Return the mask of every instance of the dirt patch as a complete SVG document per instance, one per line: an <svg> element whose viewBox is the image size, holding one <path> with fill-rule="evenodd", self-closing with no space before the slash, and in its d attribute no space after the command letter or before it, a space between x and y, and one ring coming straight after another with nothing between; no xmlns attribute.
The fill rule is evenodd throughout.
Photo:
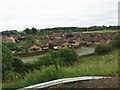
<svg viewBox="0 0 120 90"><path fill-rule="evenodd" d="M58 85L54 86L44 89L45 90L53 90L55 88L118 88L118 77L113 77L109 78L106 78L94 80L88 80L75 82L63 84Z"/></svg>

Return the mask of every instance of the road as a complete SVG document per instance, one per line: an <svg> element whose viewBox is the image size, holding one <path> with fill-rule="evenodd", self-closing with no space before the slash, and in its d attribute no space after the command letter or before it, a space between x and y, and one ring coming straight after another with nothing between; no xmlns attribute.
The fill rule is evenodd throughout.
<svg viewBox="0 0 120 90"><path fill-rule="evenodd" d="M34 62L38 60L38 58L33 58L31 59L21 60L25 63L29 63Z"/></svg>
<svg viewBox="0 0 120 90"><path fill-rule="evenodd" d="M91 54L95 52L95 49L94 48L86 47L81 47L81 51L79 52L77 52L79 56Z"/></svg>
<svg viewBox="0 0 120 90"><path fill-rule="evenodd" d="M94 53L95 49L94 51L94 48L86 47L81 47L80 50L81 51L76 53L80 56L85 55L86 55ZM21 60L25 63L29 63L34 62L38 60L38 58L33 58L31 59Z"/></svg>

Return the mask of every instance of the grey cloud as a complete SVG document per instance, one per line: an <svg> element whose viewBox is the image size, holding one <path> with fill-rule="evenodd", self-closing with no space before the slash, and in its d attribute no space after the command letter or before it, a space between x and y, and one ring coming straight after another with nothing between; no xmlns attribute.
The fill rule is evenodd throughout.
<svg viewBox="0 0 120 90"><path fill-rule="evenodd" d="M11 29L15 29L22 30L26 28L27 27L32 28L30 27L43 28L69 26L82 26L101 25L117 25L117 8L118 2L119 0L78 0L1 0L0 11L0 23L2 23L2 25L0 28L2 28L2 30Z"/></svg>

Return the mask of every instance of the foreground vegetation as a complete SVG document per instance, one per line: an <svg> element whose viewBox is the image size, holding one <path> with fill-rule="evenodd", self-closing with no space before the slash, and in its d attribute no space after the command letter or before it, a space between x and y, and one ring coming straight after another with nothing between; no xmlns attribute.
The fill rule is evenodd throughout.
<svg viewBox="0 0 120 90"><path fill-rule="evenodd" d="M103 55L94 55L96 54L92 55L84 56L79 57L79 60L74 63L75 64L68 66L66 66L62 65L64 66L57 65L57 67L53 65L48 66L44 66L39 70L29 71L24 78L16 78L18 79L12 82L4 83L3 82L3 86L4 90L6 88L18 88L31 85L34 84L35 84L51 80L62 78L71 77L83 76L96 75L94 76L99 75L103 75L101 76L108 75L117 75L118 73L118 51L117 49L115 50L110 51L112 52L106 53L105 55L101 54Z"/></svg>
<svg viewBox="0 0 120 90"><path fill-rule="evenodd" d="M119 74L118 69L118 53L120 53L120 37L116 37L111 43L107 44L101 44L97 45L95 49L95 53L91 55L83 56L78 56L75 50L71 49L61 49L57 51L52 51L44 56L39 58L39 61L33 64L23 64L23 63L20 59L13 57L13 53L12 55L10 51L5 44L2 48L2 56L3 62L2 66L3 68L2 72L3 78L3 90L7 88L13 88L13 90L17 88L20 88L31 85L44 82L47 81L56 79L69 77L86 76L92 75L93 76L100 75L104 76L109 75L117 75Z"/></svg>

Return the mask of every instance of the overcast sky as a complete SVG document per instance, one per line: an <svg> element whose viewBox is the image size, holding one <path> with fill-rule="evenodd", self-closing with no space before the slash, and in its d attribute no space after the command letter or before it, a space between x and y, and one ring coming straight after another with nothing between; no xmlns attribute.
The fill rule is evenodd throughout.
<svg viewBox="0 0 120 90"><path fill-rule="evenodd" d="M39 29L43 28L60 27L78 26L79 27L89 26L102 25L117 25L118 21L118 1L120 0L0 0L0 31L7 30L11 30L15 29L19 30L23 30L26 28L30 28L34 27Z"/></svg>

